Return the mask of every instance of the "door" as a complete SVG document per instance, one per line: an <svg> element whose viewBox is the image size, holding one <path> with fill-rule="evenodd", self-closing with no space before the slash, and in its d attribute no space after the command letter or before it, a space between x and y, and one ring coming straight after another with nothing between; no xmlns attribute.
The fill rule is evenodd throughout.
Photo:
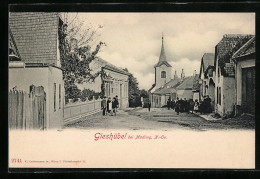
<svg viewBox="0 0 260 179"><path fill-rule="evenodd" d="M246 68L242 69L242 112L246 113L255 114L255 67L249 67L251 68Z"/></svg>

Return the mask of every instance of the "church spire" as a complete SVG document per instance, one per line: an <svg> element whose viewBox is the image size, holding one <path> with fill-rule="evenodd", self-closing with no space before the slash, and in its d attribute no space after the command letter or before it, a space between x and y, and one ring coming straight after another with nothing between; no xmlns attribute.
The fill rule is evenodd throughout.
<svg viewBox="0 0 260 179"><path fill-rule="evenodd" d="M163 32L162 34L162 42L161 51L160 55L159 62L166 61L167 61L166 58L166 57L164 49L164 41Z"/></svg>
<svg viewBox="0 0 260 179"><path fill-rule="evenodd" d="M164 48L164 41L163 32L162 35L162 42L161 51L158 63L153 67L158 67L164 64L165 65L168 67L171 67L171 65L167 62L165 53Z"/></svg>

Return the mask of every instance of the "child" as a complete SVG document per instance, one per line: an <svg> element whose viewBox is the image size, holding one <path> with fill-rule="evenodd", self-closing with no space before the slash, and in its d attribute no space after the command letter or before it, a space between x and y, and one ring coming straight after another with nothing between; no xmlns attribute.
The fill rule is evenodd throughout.
<svg viewBox="0 0 260 179"><path fill-rule="evenodd" d="M112 106L112 102L110 96L107 101L107 113L110 113L111 115Z"/></svg>

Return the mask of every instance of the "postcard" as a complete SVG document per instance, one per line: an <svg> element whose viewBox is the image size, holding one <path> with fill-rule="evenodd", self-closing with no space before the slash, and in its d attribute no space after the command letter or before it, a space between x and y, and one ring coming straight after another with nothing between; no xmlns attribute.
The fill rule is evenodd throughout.
<svg viewBox="0 0 260 179"><path fill-rule="evenodd" d="M156 12L152 13L124 12L21 12L9 11L9 82L8 105L9 143L9 168L125 168L212 169L255 169L255 13L226 13Z"/></svg>

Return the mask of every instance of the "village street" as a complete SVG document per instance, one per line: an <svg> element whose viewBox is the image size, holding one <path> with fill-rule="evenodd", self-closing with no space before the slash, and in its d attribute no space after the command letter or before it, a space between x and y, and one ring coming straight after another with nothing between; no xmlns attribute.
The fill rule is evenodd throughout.
<svg viewBox="0 0 260 179"><path fill-rule="evenodd" d="M164 108L152 108L150 113L147 108L134 108L136 109L127 108L129 109L119 110L117 116L112 116L110 115L104 116L100 113L84 118L77 122L69 124L64 127L64 130L69 129L116 129L139 130L150 130L169 131L177 129L181 129L201 131L215 130L238 129L238 130L245 129L254 129L254 120L249 117L244 117L243 120L239 119L219 119L207 120L201 117L197 114L193 114L181 113L178 116L175 111Z"/></svg>

